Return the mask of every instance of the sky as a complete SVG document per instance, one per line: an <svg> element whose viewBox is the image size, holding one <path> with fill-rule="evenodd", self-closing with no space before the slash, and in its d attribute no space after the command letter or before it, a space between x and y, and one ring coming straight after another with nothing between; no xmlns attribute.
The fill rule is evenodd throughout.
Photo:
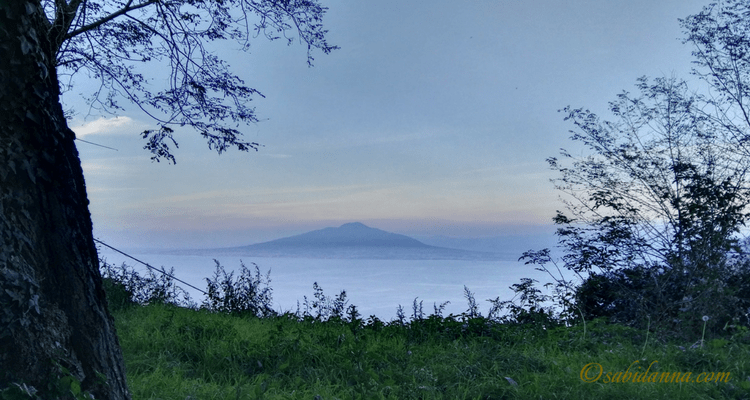
<svg viewBox="0 0 750 400"><path fill-rule="evenodd" d="M691 47L682 44L678 19L699 12L707 1L679 0L528 0L418 1L386 0L367 2L322 0L329 9L324 21L330 43L341 47L329 55L315 53L314 68L306 66L306 46L256 39L247 54L225 46L216 50L248 84L265 95L252 101L260 121L244 128L245 139L263 144L258 152L213 153L195 131L177 129L176 165L152 162L139 133L156 125L124 100L125 111L116 116L90 110L80 95L93 87L82 79L63 98L65 108L75 110L69 124L80 139L117 150L77 141L87 186L95 236L111 245L129 249L239 246L355 221L399 234L480 237L549 232L554 211L563 207L550 180L556 176L544 160L559 154L559 148L581 151L570 139L571 125L558 110L566 106L583 107L604 114L609 101L624 90L634 92L638 76L690 78Z"/></svg>

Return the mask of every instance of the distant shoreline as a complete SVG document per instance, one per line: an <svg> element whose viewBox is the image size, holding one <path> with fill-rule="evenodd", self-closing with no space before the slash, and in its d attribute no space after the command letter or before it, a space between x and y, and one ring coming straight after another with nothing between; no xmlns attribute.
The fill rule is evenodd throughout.
<svg viewBox="0 0 750 400"><path fill-rule="evenodd" d="M162 251L158 254L179 255L218 256L236 256L282 258L346 259L422 260L466 260L489 261L510 261L509 256L499 253L483 252L427 246L416 248L404 248L377 246L335 246L323 247L301 246L288 246L272 249L248 248L200 249L168 250Z"/></svg>

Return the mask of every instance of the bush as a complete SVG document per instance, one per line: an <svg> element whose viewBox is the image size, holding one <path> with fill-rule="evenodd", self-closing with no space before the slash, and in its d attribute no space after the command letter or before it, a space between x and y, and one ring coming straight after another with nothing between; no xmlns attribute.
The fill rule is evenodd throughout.
<svg viewBox="0 0 750 400"><path fill-rule="evenodd" d="M254 263L255 270L254 274L241 262L239 273L235 280L234 271L227 274L219 261L215 260L215 271L212 279L206 278L207 284L207 294L202 307L212 311L241 315L247 315L259 317L269 317L277 314L272 307L272 290L270 286L270 269L264 277L260 274L259 267Z"/></svg>
<svg viewBox="0 0 750 400"><path fill-rule="evenodd" d="M135 304L144 305L152 303L165 303L189 307L194 306L188 293L173 282L174 267L167 272L163 267L158 275L149 269L148 276L143 277L138 274L133 267L128 266L124 263L117 267L100 259L100 270L103 280L103 287L106 293L110 309L120 309Z"/></svg>

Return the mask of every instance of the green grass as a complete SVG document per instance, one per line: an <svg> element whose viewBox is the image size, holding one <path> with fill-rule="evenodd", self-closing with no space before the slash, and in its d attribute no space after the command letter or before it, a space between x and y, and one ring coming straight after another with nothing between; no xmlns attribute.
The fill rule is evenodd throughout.
<svg viewBox="0 0 750 400"><path fill-rule="evenodd" d="M584 333L583 327L545 329L539 326L489 323L484 319L460 319L431 317L406 324L334 320L323 322L308 318L301 321L290 315L266 318L248 318L163 305L129 306L113 312L126 363L128 383L134 399L536 399L750 399L750 339L745 332L723 339L707 339L703 348L690 349L691 343L668 343L659 339L658 332L646 332L590 320ZM624 371L636 360L630 371L643 372L653 360L658 362L651 372L692 372L693 380L700 372L731 372L729 383L603 383L604 373L597 383L582 382L580 373L585 364L600 363L605 371Z"/></svg>

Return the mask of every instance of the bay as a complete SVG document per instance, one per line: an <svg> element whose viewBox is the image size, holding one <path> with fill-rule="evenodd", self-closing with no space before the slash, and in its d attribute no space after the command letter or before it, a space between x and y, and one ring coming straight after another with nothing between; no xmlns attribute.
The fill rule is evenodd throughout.
<svg viewBox="0 0 750 400"><path fill-rule="evenodd" d="M257 265L263 275L270 270L271 286L273 290L273 308L279 312L296 311L299 304L303 308L304 297L313 300L313 283L317 282L326 296L333 297L345 290L350 304L355 305L363 317L374 315L385 321L395 319L398 305L403 306L406 315L411 316L413 301L422 302L425 315L433 314L433 305L449 301L442 315L463 313L469 308L464 292L464 285L472 292L482 314L486 315L490 307L489 299L511 300L515 293L508 287L526 277L540 280L539 287L550 280L548 275L520 262L512 261L440 260L332 259L289 258L275 257L271 258L227 256L221 257L140 253L131 255L155 267L173 268L176 277L205 291L207 278L213 276L215 264L214 259L218 260L227 272L240 268L240 260L249 268L254 269L253 263ZM147 274L147 267L123 255L110 250L100 250L100 257L115 265L128 264L142 275ZM195 302L200 303L205 296L199 291L177 283L189 292Z"/></svg>

